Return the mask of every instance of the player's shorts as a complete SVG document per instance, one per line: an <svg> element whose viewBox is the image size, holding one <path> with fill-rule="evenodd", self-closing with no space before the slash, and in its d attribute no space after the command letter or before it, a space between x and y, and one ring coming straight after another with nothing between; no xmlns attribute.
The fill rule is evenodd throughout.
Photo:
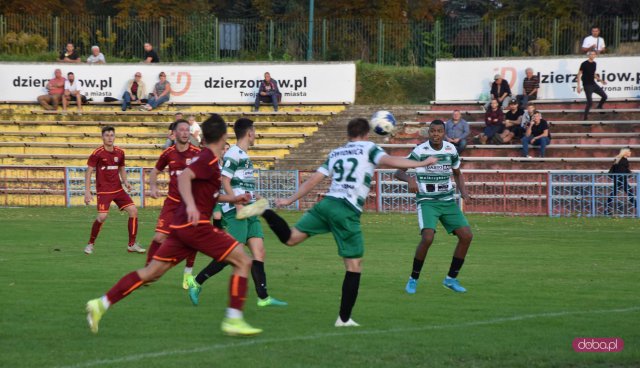
<svg viewBox="0 0 640 368"><path fill-rule="evenodd" d="M178 227L172 226L172 231L153 257L153 259L176 264L199 251L221 263L235 247L241 244L227 233L214 227L209 221L201 221L196 227L189 224Z"/></svg>
<svg viewBox="0 0 640 368"><path fill-rule="evenodd" d="M130 197L123 189L115 193L109 193L97 194L97 207L99 213L108 213L112 201L115 202L121 212L124 208L135 205L133 201Z"/></svg>
<svg viewBox="0 0 640 368"><path fill-rule="evenodd" d="M433 201L423 201L419 202L417 210L420 230L427 229L436 229L437 222L440 221L448 233L452 233L456 230L470 225L455 201Z"/></svg>
<svg viewBox="0 0 640 368"><path fill-rule="evenodd" d="M305 213L301 219L294 226L298 230L310 236L331 232L333 235L338 247L338 254L344 258L361 258L364 253L364 246L360 220L361 213L355 210L346 200L329 197L325 197L311 209Z"/></svg>
<svg viewBox="0 0 640 368"><path fill-rule="evenodd" d="M180 205L180 202L177 202L168 197L164 201L156 226L155 231L161 233L168 235L171 231L170 226L173 220L173 216L175 212Z"/></svg>
<svg viewBox="0 0 640 368"><path fill-rule="evenodd" d="M236 208L223 214L222 221L224 229L236 239L242 243L247 244L248 239L253 238L264 238L264 235L261 223L257 216L250 217L242 220L236 219Z"/></svg>

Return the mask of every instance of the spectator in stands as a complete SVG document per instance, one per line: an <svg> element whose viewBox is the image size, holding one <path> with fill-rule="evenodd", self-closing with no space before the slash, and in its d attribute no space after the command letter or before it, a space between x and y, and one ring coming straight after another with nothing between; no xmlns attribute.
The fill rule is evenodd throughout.
<svg viewBox="0 0 640 368"><path fill-rule="evenodd" d="M60 62L69 63L78 63L82 62L73 44L69 42L66 46L65 50L60 53L59 60Z"/></svg>
<svg viewBox="0 0 640 368"><path fill-rule="evenodd" d="M591 35L584 38L581 49L582 53L586 53L593 51L599 54L606 52L606 47L604 39L600 35L600 28L597 26L593 26L591 29Z"/></svg>
<svg viewBox="0 0 640 368"><path fill-rule="evenodd" d="M595 51L589 51L588 53L589 59L581 63L577 78L577 93L581 94L581 80L586 96L586 103L583 120L588 120L588 114L591 108L592 102L592 94L595 93L601 97L599 104L597 106L598 109L602 109L607 99L607 95L601 87L596 83L596 79L604 85L607 84L605 80L601 79L599 75L596 71L597 63L594 61L597 54Z"/></svg>
<svg viewBox="0 0 640 368"><path fill-rule="evenodd" d="M628 158L631 157L631 150L628 148L622 148L617 156L615 157L614 162L609 171L609 173L615 175L611 175L613 182L613 189L611 194L607 200L607 207L606 211L607 215L611 215L611 203L613 202L614 198L618 196L618 190L623 191L628 197L628 199L632 207L635 207L635 195L629 185L628 180L628 175L619 175L622 174L630 174L632 173L629 167L629 163Z"/></svg>
<svg viewBox="0 0 640 368"><path fill-rule="evenodd" d="M517 95L517 99L519 103L520 107L525 107L530 100L536 100L540 84L539 78L536 74L535 76L532 68L528 68L524 71L526 75L523 81L523 95Z"/></svg>
<svg viewBox="0 0 640 368"><path fill-rule="evenodd" d="M522 117L521 126L524 130L522 131L526 130L526 126L531 122L533 118L533 114L535 111L535 104L531 102L529 102L526 107L526 109Z"/></svg>
<svg viewBox="0 0 640 368"><path fill-rule="evenodd" d="M142 76L140 72L136 72L134 78L134 79L129 80L126 90L123 95L122 107L122 111L126 111L126 109L131 107L131 103L132 101L140 103L145 102L143 97L146 96L146 86L142 80Z"/></svg>
<svg viewBox="0 0 640 368"><path fill-rule="evenodd" d="M278 111L278 103L281 98L281 94L278 87L277 81L272 79L269 72L264 73L264 79L261 83L255 100L254 111L259 111L260 102L271 103L273 104L274 111Z"/></svg>
<svg viewBox="0 0 640 368"><path fill-rule="evenodd" d="M482 144L492 143L497 144L501 143L500 136L504 129L504 114L496 99L492 99L490 103L490 109L485 114L485 127L482 133L476 137L480 142Z"/></svg>
<svg viewBox="0 0 640 368"><path fill-rule="evenodd" d="M538 111L534 111L532 122L527 126L525 135L522 139L522 153L523 157L532 158L529 155L529 145L538 145L540 148L540 157L545 157L545 147L549 145L551 138L549 131L549 126L546 120L542 119L542 114Z"/></svg>
<svg viewBox="0 0 640 368"><path fill-rule="evenodd" d="M512 99L509 104L509 109L506 113L504 122L505 128L500 138L502 141L502 143L507 143L511 142L515 138L521 138L524 134L524 130L521 126L524 112L519 106L517 100Z"/></svg>
<svg viewBox="0 0 640 368"><path fill-rule="evenodd" d="M506 80L505 81L499 73L494 76L494 81L491 86L491 90L490 92L492 101L494 98L501 105L503 109L506 109L510 100L511 92L509 84ZM485 110L490 108L491 101L490 101L485 105Z"/></svg>
<svg viewBox="0 0 640 368"><path fill-rule="evenodd" d="M177 124L177 122L183 120L183 115L181 112L177 112L174 116L174 121L170 124L168 132L167 138L163 147L165 149L169 148L175 144L175 131Z"/></svg>
<svg viewBox="0 0 640 368"><path fill-rule="evenodd" d="M91 47L92 54L87 59L87 63L92 64L105 64L106 60L104 54L100 52L100 48L96 45L95 45Z"/></svg>
<svg viewBox="0 0 640 368"><path fill-rule="evenodd" d="M159 77L159 82L155 85L153 90L149 97L147 104L140 108L144 110L150 111L156 108L162 104L170 100L171 86L167 80L165 72L160 72Z"/></svg>
<svg viewBox="0 0 640 368"><path fill-rule="evenodd" d="M85 96L81 94L79 83L75 79L74 72L69 72L66 80L64 86L64 92L62 100L63 110L65 112L70 101L76 101L78 109L79 115L82 110L82 104L88 102Z"/></svg>
<svg viewBox="0 0 640 368"><path fill-rule="evenodd" d="M201 128L194 115L189 115L188 120L190 127L190 143L196 146L199 147L201 143Z"/></svg>
<svg viewBox="0 0 640 368"><path fill-rule="evenodd" d="M45 86L48 91L48 94L39 96L37 99L41 106L46 110L56 110L61 100L63 93L64 95L65 80L60 69L55 69L54 74L54 78L50 79L46 86Z"/></svg>
<svg viewBox="0 0 640 368"><path fill-rule="evenodd" d="M144 50L145 52L143 58L143 62L146 63L159 63L160 60L158 55L151 44L149 43L145 43L144 46Z"/></svg>
<svg viewBox="0 0 640 368"><path fill-rule="evenodd" d="M470 132L469 124L465 120L461 118L461 114L459 110L454 110L451 118L446 122L445 131L445 139L454 145L459 153L463 152L467 144L466 140Z"/></svg>

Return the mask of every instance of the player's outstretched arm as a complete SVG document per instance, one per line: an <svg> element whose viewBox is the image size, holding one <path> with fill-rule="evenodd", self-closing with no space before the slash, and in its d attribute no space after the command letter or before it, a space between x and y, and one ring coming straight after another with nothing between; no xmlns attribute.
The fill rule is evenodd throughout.
<svg viewBox="0 0 640 368"><path fill-rule="evenodd" d="M404 182L407 182L409 187L409 192L414 193L418 192L418 185L416 180L415 177L409 175L406 171L408 169L399 169L395 172L394 177L397 179Z"/></svg>
<svg viewBox="0 0 640 368"><path fill-rule="evenodd" d="M159 171L154 167L151 171L149 176L150 196L155 199L159 198L160 197L159 192L157 186L157 178Z"/></svg>
<svg viewBox="0 0 640 368"><path fill-rule="evenodd" d="M379 165L383 165L392 167L400 169L405 169L419 167L428 166L437 163L438 159L435 157L431 157L426 160L422 161L418 161L410 160L406 158L397 156L385 155L380 160Z"/></svg>
<svg viewBox="0 0 640 368"><path fill-rule="evenodd" d="M464 200L470 200L471 198L466 189L464 178L462 173L460 169L452 169L453 174L456 185L461 196Z"/></svg>
<svg viewBox="0 0 640 368"><path fill-rule="evenodd" d="M186 206L186 210L189 222L191 222L196 227L200 217L200 213L196 206L192 191L192 181L195 177L195 173L189 168L186 168L178 177L178 187L181 197L184 202Z"/></svg>
<svg viewBox="0 0 640 368"><path fill-rule="evenodd" d="M305 196L319 184L325 177L325 175L319 172L315 172L314 174L301 185L296 193L290 197L276 200L276 205L280 207L285 207L293 203L299 199Z"/></svg>
<svg viewBox="0 0 640 368"><path fill-rule="evenodd" d="M90 166L88 166L85 175L85 196L84 201L87 206L92 201L91 184L91 177L94 170L94 168Z"/></svg>

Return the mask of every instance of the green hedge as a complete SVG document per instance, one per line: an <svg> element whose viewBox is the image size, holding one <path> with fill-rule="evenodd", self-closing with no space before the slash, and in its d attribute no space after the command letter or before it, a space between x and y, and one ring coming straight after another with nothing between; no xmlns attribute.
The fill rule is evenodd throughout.
<svg viewBox="0 0 640 368"><path fill-rule="evenodd" d="M356 98L356 104L426 104L435 99L435 69L424 67L411 67L389 66L362 63L358 62L357 67Z"/></svg>

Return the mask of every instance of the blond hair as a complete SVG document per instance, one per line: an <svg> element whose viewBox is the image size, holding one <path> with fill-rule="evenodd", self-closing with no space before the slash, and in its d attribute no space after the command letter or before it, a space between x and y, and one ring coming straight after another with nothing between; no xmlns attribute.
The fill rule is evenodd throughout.
<svg viewBox="0 0 640 368"><path fill-rule="evenodd" d="M619 162L626 154L631 152L630 148L624 148L620 149L619 153L615 158L615 164L619 163Z"/></svg>

